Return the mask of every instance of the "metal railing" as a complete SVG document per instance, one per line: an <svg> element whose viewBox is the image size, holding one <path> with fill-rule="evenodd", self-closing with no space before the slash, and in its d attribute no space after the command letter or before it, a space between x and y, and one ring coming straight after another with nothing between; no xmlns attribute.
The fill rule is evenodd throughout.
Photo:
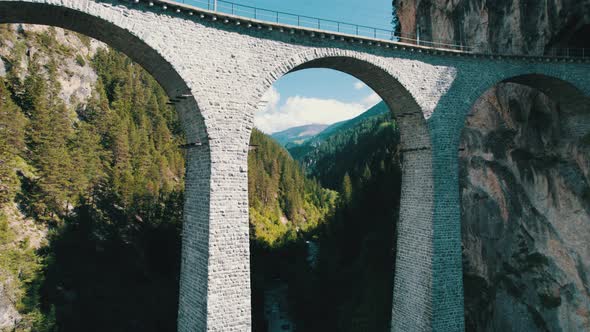
<svg viewBox="0 0 590 332"><path fill-rule="evenodd" d="M416 36L395 34L392 29L374 27L339 21L289 13L285 12L266 9L220 0L172 0L175 2L222 13L273 23L320 30L324 31L389 41L402 42L410 44L469 52L471 48L448 40L426 41L417 39Z"/></svg>
<svg viewBox="0 0 590 332"><path fill-rule="evenodd" d="M545 55L552 57L577 58L590 58L590 49L578 48L554 48L547 51L546 51Z"/></svg>
<svg viewBox="0 0 590 332"><path fill-rule="evenodd" d="M484 47L475 47L456 40L445 40L441 39L429 40L420 39L417 35L396 34L392 29L373 27L315 17L300 15L239 4L223 0L167 0L169 1L217 12L221 14L228 14L271 23L314 29L330 32L380 40L398 42L440 49L458 51L466 53L476 53L494 55L519 55L517 54L502 54L486 51ZM561 49L550 49L545 52L544 56L559 58L590 58L590 49L574 48L565 48Z"/></svg>

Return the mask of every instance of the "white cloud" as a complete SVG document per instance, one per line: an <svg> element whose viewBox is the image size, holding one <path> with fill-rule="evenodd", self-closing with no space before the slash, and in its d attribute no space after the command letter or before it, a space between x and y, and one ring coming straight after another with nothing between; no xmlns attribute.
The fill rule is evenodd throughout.
<svg viewBox="0 0 590 332"><path fill-rule="evenodd" d="M280 100L280 94L277 89L273 86L271 86L271 87L261 98L261 102L263 106L264 104L264 111L266 111L270 109L276 109Z"/></svg>
<svg viewBox="0 0 590 332"><path fill-rule="evenodd" d="M356 117L381 100L377 94L373 93L362 100L358 102L347 103L333 99L324 99L299 96L290 97L280 106L281 97L279 92L272 86L262 97L263 109L255 115L255 126L262 131L266 133L272 133L294 127L311 124L331 124Z"/></svg>
<svg viewBox="0 0 590 332"><path fill-rule="evenodd" d="M354 89L359 90L363 89L366 85L362 82L361 81L357 81L354 85Z"/></svg>
<svg viewBox="0 0 590 332"><path fill-rule="evenodd" d="M362 100L362 103L367 109L373 106L382 100L380 96L377 94L373 92Z"/></svg>

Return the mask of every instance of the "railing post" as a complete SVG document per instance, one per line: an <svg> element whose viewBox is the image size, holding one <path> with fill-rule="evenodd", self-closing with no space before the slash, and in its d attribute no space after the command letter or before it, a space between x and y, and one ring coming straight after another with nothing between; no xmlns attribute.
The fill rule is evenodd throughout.
<svg viewBox="0 0 590 332"><path fill-rule="evenodd" d="M276 22L279 23L279 12L276 12Z"/></svg>
<svg viewBox="0 0 590 332"><path fill-rule="evenodd" d="M356 25L356 34L358 37L359 33L359 27L360 26Z"/></svg>
<svg viewBox="0 0 590 332"><path fill-rule="evenodd" d="M340 32L340 22L337 22L337 32Z"/></svg>
<svg viewBox="0 0 590 332"><path fill-rule="evenodd" d="M210 10L210 0L207 0L207 10Z"/></svg>
<svg viewBox="0 0 590 332"><path fill-rule="evenodd" d="M374 38L377 38L376 29L375 27L374 30Z"/></svg>
<svg viewBox="0 0 590 332"><path fill-rule="evenodd" d="M317 21L318 25L318 29L320 29L320 20L318 17Z"/></svg>
<svg viewBox="0 0 590 332"><path fill-rule="evenodd" d="M254 8L254 19L257 19L257 8Z"/></svg>
<svg viewBox="0 0 590 332"><path fill-rule="evenodd" d="M300 17L301 16L297 15L297 26L300 26Z"/></svg>
<svg viewBox="0 0 590 332"><path fill-rule="evenodd" d="M234 14L234 3L231 3L231 12L233 16Z"/></svg>

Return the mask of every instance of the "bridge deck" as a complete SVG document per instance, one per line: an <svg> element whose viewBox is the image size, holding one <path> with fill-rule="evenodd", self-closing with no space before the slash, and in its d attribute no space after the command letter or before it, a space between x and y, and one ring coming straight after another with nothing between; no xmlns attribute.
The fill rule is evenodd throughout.
<svg viewBox="0 0 590 332"><path fill-rule="evenodd" d="M590 61L590 49L573 48L567 49L552 49L547 55L535 55L507 54L488 52L479 52L472 46L456 44L452 41L432 41L420 40L413 36L403 36L395 35L393 31L384 29L312 17L265 9L218 0L218 6L214 11L214 0L119 0L131 4L146 3L161 10L170 10L200 19L218 20L227 24L243 25L247 28L260 29L276 29L290 33L304 33L312 37L337 39L347 42L365 43L379 47L407 49L413 51L431 53L446 53L458 55L519 58L541 58L547 61L555 61L586 62Z"/></svg>

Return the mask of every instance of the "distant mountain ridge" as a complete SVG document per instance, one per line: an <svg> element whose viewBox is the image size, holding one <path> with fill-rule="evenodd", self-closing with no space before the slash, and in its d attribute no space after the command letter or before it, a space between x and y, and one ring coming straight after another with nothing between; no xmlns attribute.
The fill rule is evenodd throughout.
<svg viewBox="0 0 590 332"><path fill-rule="evenodd" d="M269 135L280 143L283 146L289 150L307 146L312 146L327 139L333 135L351 128L364 121L375 116L381 115L389 112L389 109L385 103L381 101L361 114L351 119L338 122L330 125L314 124L294 127Z"/></svg>
<svg viewBox="0 0 590 332"><path fill-rule="evenodd" d="M309 138L301 144L290 144L285 146L293 158L303 163L306 167L310 166L310 159L316 159L312 156L314 151L323 143L333 139L341 140L346 139L347 133L352 134L355 132L354 128L366 124L376 118L385 116L390 111L386 104L382 101L363 113L354 118L336 123L331 125L318 134Z"/></svg>
<svg viewBox="0 0 590 332"><path fill-rule="evenodd" d="M306 140L319 134L327 128L329 127L329 125L321 124L311 124L290 128L285 130L271 134L270 136L279 142L283 146L294 145L298 145L303 144Z"/></svg>
<svg viewBox="0 0 590 332"><path fill-rule="evenodd" d="M338 132L351 128L369 118L389 112L389 109L385 103L381 101L364 112L356 117L351 119L335 123L331 125L326 128L320 133L316 135L315 140L324 140L330 136Z"/></svg>

